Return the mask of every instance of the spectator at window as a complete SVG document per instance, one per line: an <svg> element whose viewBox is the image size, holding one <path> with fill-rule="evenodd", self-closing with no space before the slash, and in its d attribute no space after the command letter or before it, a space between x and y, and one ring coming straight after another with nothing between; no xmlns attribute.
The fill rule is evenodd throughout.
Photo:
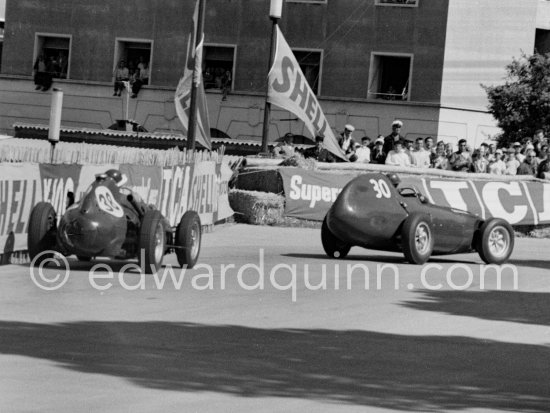
<svg viewBox="0 0 550 413"><path fill-rule="evenodd" d="M392 124L392 131L389 135L384 138L384 143L383 150L387 155L393 149L396 142L400 141L403 143L404 139L400 134L403 123L399 120L395 120Z"/></svg>
<svg viewBox="0 0 550 413"><path fill-rule="evenodd" d="M114 72L115 81L114 84L114 92L113 96L121 96L121 92L123 91L125 87L123 82L128 81L130 76L128 67L126 67L125 61L121 60L118 65Z"/></svg>
<svg viewBox="0 0 550 413"><path fill-rule="evenodd" d="M370 163L371 152L370 145L370 141L371 141L370 137L366 136L365 136L361 138L361 144L357 144L356 147L355 154L357 158L356 161L358 163Z"/></svg>
<svg viewBox="0 0 550 413"><path fill-rule="evenodd" d="M294 137L292 133L288 133L284 135L284 136L282 141L273 149L273 153L274 157L279 158L287 158L295 155L295 150L293 140L294 142Z"/></svg>
<svg viewBox="0 0 550 413"><path fill-rule="evenodd" d="M517 170L517 175L529 175L536 176L537 172L535 162L536 154L534 150L529 150L525 155L525 159L520 165Z"/></svg>
<svg viewBox="0 0 550 413"><path fill-rule="evenodd" d="M349 124L345 124L344 130L340 135L339 140L338 138L338 143L340 147L346 156L347 159L351 160L355 160L355 142L353 139L352 134L355 129L353 125Z"/></svg>
<svg viewBox="0 0 550 413"><path fill-rule="evenodd" d="M315 141L316 145L305 150L303 154L305 159L311 158L316 160L320 162L331 162L329 163L335 162L335 158L324 146L324 135L319 135L315 137Z"/></svg>
<svg viewBox="0 0 550 413"><path fill-rule="evenodd" d="M56 77L65 79L67 76L67 70L68 64L67 57L62 53L60 53L57 60L58 70L56 74Z"/></svg>
<svg viewBox="0 0 550 413"><path fill-rule="evenodd" d="M458 151L453 153L449 161L451 169L457 171L467 172L470 170L472 162L471 154L466 150L467 146L467 143L465 139L460 139L458 143Z"/></svg>
<svg viewBox="0 0 550 413"><path fill-rule="evenodd" d="M36 90L48 91L51 86L52 82L52 75L48 71L48 65L46 60L44 56L40 54L37 59L33 67L34 71L34 82L36 86L35 89Z"/></svg>
<svg viewBox="0 0 550 413"><path fill-rule="evenodd" d="M488 169L488 173L498 175L503 175L506 170L506 165L503 160L504 154L501 148L495 150L494 156L489 160Z"/></svg>
<svg viewBox="0 0 550 413"><path fill-rule="evenodd" d="M418 137L415 142L415 145L413 149L410 153L412 166L423 168L429 168L431 165L431 161L430 159L431 155L431 151L426 150L423 137ZM432 145L433 147L433 140Z"/></svg>
<svg viewBox="0 0 550 413"><path fill-rule="evenodd" d="M401 141L396 141L394 144L394 150L390 151L386 159L385 164L388 165L398 166L405 167L410 167L411 165L409 156L406 152L404 145Z"/></svg>
<svg viewBox="0 0 550 413"><path fill-rule="evenodd" d="M387 155L383 150L384 141L384 137L382 135L378 135L380 136L375 140L374 146L371 152L371 163L378 164L385 164L385 162Z"/></svg>
<svg viewBox="0 0 550 413"><path fill-rule="evenodd" d="M136 98L143 85L148 84L149 80L149 68L147 62L140 62L141 68L135 73L132 85L132 98Z"/></svg>
<svg viewBox="0 0 550 413"><path fill-rule="evenodd" d="M231 88L232 79L231 74L232 73L228 70L227 69L222 77L222 101L223 101L227 100L227 96Z"/></svg>

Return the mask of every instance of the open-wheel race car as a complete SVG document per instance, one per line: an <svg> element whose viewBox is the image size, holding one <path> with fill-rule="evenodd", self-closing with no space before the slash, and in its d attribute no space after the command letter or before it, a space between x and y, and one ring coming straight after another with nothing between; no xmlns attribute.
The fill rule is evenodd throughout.
<svg viewBox="0 0 550 413"><path fill-rule="evenodd" d="M392 174L370 173L361 175L348 183L343 189L324 218L321 233L322 245L327 255L334 258L344 258L353 246L360 246L368 249L403 252L407 261L414 264L423 264L433 255L455 254L476 251L484 262L490 264L500 264L506 261L512 252L514 244L514 231L509 223L499 218L482 219L468 212L452 208L432 204L415 188L396 188L400 182L399 176Z"/></svg>
<svg viewBox="0 0 550 413"><path fill-rule="evenodd" d="M28 249L31 260L36 264L50 257L56 252L67 256L74 254L82 261L88 261L95 257L109 257L119 259L129 259L138 258L141 268L147 273L155 273L162 265L163 257L166 253L175 252L179 264L190 269L194 266L199 256L201 244L201 223L198 214L193 211L186 211L176 228L171 227L168 221L155 206L146 204L135 192L123 186L127 178L117 170L111 169L104 173L99 174L78 202L70 200L66 211L58 222L56 211L50 203L42 202L35 205L30 215L28 233Z"/></svg>

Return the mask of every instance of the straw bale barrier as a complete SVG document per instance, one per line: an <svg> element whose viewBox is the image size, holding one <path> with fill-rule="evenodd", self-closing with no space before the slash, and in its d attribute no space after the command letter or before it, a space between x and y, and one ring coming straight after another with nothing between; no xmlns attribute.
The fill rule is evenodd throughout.
<svg viewBox="0 0 550 413"><path fill-rule="evenodd" d="M229 191L229 199L230 205L235 213L235 221L240 222L257 225L272 225L284 222L284 197L274 193L234 189Z"/></svg>

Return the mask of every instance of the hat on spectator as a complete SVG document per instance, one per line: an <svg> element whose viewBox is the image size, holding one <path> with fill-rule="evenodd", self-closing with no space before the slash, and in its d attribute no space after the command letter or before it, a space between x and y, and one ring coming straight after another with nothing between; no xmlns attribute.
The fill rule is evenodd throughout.
<svg viewBox="0 0 550 413"><path fill-rule="evenodd" d="M356 129L355 128L354 126L350 124L346 124L345 127L345 129L351 132L352 132Z"/></svg>
<svg viewBox="0 0 550 413"><path fill-rule="evenodd" d="M380 137L381 138L377 138L375 141L375 143L382 143L382 144L384 143L384 139Z"/></svg>
<svg viewBox="0 0 550 413"><path fill-rule="evenodd" d="M511 153L515 153L515 149L511 147L512 148L508 148L508 152Z"/></svg>
<svg viewBox="0 0 550 413"><path fill-rule="evenodd" d="M398 120L396 120L392 123L392 127L402 127L403 125L402 121Z"/></svg>
<svg viewBox="0 0 550 413"><path fill-rule="evenodd" d="M495 153L499 154L503 154L503 153L502 149L498 148L499 149L496 149Z"/></svg>
<svg viewBox="0 0 550 413"><path fill-rule="evenodd" d="M513 143L514 148L516 146L521 146L521 144L520 143L516 141L516 142Z"/></svg>
<svg viewBox="0 0 550 413"><path fill-rule="evenodd" d="M528 143L525 148L527 150L534 150L534 146L530 143Z"/></svg>

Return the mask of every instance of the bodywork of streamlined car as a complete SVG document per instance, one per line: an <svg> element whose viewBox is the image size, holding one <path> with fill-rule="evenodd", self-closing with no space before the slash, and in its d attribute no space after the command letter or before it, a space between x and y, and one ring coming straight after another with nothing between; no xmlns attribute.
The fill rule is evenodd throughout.
<svg viewBox="0 0 550 413"><path fill-rule="evenodd" d="M432 204L415 188L397 188L400 179L394 174L368 173L359 176L346 185L326 215L323 224L321 234L323 246L327 255L337 258L345 257L353 245L375 250L402 251L409 262L419 264L426 262L431 255L453 254L477 251L486 263L501 263L507 260L512 252L514 241L514 233L511 227L506 221L496 218L484 220L468 212Z"/></svg>

